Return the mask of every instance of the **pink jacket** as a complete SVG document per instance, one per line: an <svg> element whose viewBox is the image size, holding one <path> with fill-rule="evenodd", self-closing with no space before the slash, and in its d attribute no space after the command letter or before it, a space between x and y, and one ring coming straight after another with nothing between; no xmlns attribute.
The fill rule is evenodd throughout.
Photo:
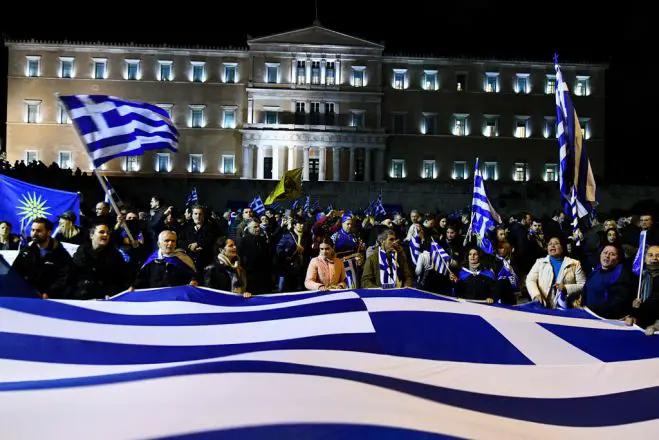
<svg viewBox="0 0 659 440"><path fill-rule="evenodd" d="M321 286L344 288L346 287L346 274L342 259L335 258L330 262L323 258L316 257L311 259L308 268L305 280L305 287L310 290L317 290Z"/></svg>

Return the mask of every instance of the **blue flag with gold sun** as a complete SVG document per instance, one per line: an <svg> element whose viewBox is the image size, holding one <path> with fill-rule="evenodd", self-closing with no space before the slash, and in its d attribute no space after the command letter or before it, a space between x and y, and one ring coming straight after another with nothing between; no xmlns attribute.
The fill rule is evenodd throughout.
<svg viewBox="0 0 659 440"><path fill-rule="evenodd" d="M80 194L58 190L35 185L5 176L0 174L0 219L12 223L12 232L29 233L32 221L37 218L44 217L52 221L57 226L58 216L67 211L73 211L79 219L80 203Z"/></svg>

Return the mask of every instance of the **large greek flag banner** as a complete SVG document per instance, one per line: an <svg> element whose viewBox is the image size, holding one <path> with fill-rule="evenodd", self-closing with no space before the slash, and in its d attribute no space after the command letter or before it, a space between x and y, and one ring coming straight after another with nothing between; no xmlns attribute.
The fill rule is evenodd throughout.
<svg viewBox="0 0 659 440"><path fill-rule="evenodd" d="M554 311L471 303L410 289L368 290L273 295L247 298L189 286L127 293L109 301L63 301L0 297L0 432L5 439L100 439L185 438L259 439L356 438L360 439L539 438L653 438L659 430L659 337L647 337L640 330L597 318L585 310Z"/></svg>

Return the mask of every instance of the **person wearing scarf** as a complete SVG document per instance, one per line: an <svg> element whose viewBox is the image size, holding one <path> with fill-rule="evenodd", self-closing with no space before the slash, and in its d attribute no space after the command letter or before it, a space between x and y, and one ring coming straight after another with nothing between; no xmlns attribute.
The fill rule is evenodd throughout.
<svg viewBox="0 0 659 440"><path fill-rule="evenodd" d="M620 319L626 316L630 311L633 298L633 284L630 273L626 270L621 262L623 254L622 249L614 245L606 245L600 253L600 263L588 277L580 298L575 302L576 306L586 306L592 311L603 318L612 319Z"/></svg>
<svg viewBox="0 0 659 440"><path fill-rule="evenodd" d="M198 285L197 280L197 272L194 263L184 250L176 248L177 242L177 236L175 232L167 230L161 232L158 237L158 249L148 257L144 264L138 273L135 281L129 290L164 287L179 286L188 284L194 286Z"/></svg>
<svg viewBox="0 0 659 440"><path fill-rule="evenodd" d="M403 250L393 230L388 229L384 231L379 235L377 240L378 246L376 252L369 256L364 264L364 270L361 278L362 288L388 288L413 287L414 277L408 264Z"/></svg>
<svg viewBox="0 0 659 440"><path fill-rule="evenodd" d="M468 251L466 265L461 268L455 282L454 292L455 296L469 300L485 301L489 304L494 303L498 298L496 286L496 278L493 271L483 266L481 260L481 250L476 247L471 247Z"/></svg>
<svg viewBox="0 0 659 440"><path fill-rule="evenodd" d="M240 260L235 242L227 237L220 237L216 242L215 246L217 258L212 264L207 266L204 270L203 285L210 288L240 294L247 298L251 297L251 293L246 292L246 273L240 264Z"/></svg>
<svg viewBox="0 0 659 440"><path fill-rule="evenodd" d="M646 335L652 335L655 331L659 330L659 246L652 245L647 248L641 280L640 298L634 299L632 303L632 307L631 311L624 321L628 325L632 325L636 324L640 327L646 330Z"/></svg>
<svg viewBox="0 0 659 440"><path fill-rule="evenodd" d="M305 281L305 287L310 290L323 291L341 289L346 289L346 273L344 265L341 259L335 257L334 244L332 240L328 237L324 237L320 242L319 247L319 256L311 259L307 271Z"/></svg>
<svg viewBox="0 0 659 440"><path fill-rule="evenodd" d="M421 224L415 223L409 227L403 250L405 248L406 257L411 267L416 268L421 254L425 251L430 251L430 244L425 239L425 229Z"/></svg>

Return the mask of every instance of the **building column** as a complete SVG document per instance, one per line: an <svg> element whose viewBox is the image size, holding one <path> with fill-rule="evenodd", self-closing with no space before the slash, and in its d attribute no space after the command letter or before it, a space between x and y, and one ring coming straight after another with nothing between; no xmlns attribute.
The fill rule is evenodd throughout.
<svg viewBox="0 0 659 440"><path fill-rule="evenodd" d="M338 182L342 179L340 177L341 173L341 147L333 147L332 151L333 155L333 181Z"/></svg>
<svg viewBox="0 0 659 440"><path fill-rule="evenodd" d="M318 180L321 181L325 181L326 179L326 148L324 147L317 147L319 156L319 175Z"/></svg>
<svg viewBox="0 0 659 440"><path fill-rule="evenodd" d="M384 160L384 147L376 150L375 173L375 180L378 182L382 182L384 179L384 173L385 169Z"/></svg>
<svg viewBox="0 0 659 440"><path fill-rule="evenodd" d="M242 179L252 179L253 175L252 171L253 169L253 161L252 157L253 149L251 145L245 144L243 147L243 164Z"/></svg>
<svg viewBox="0 0 659 440"><path fill-rule="evenodd" d="M371 150L368 148L364 148L364 181L368 183L371 179Z"/></svg>
<svg viewBox="0 0 659 440"><path fill-rule="evenodd" d="M326 81L326 59L324 58L322 58L320 62L320 83L323 85L325 85Z"/></svg>
<svg viewBox="0 0 659 440"><path fill-rule="evenodd" d="M272 156L273 160L272 165L272 178L277 181L280 177L280 150L279 146L272 146Z"/></svg>
<svg viewBox="0 0 659 440"><path fill-rule="evenodd" d="M291 170L295 168L295 146L290 146L290 145L287 147L288 151L288 170Z"/></svg>
<svg viewBox="0 0 659 440"><path fill-rule="evenodd" d="M304 146L303 149L303 180L308 182L309 178L309 151L310 147L308 146Z"/></svg>
<svg viewBox="0 0 659 440"><path fill-rule="evenodd" d="M256 173L257 179L261 180L264 179L264 155L265 149L261 146L257 146L257 168Z"/></svg>
<svg viewBox="0 0 659 440"><path fill-rule="evenodd" d="M340 85L342 84L341 65L340 55L337 55L335 62L335 85Z"/></svg>
<svg viewBox="0 0 659 440"><path fill-rule="evenodd" d="M351 182L355 180L355 152L354 148L350 148L349 151L349 179L347 179Z"/></svg>

